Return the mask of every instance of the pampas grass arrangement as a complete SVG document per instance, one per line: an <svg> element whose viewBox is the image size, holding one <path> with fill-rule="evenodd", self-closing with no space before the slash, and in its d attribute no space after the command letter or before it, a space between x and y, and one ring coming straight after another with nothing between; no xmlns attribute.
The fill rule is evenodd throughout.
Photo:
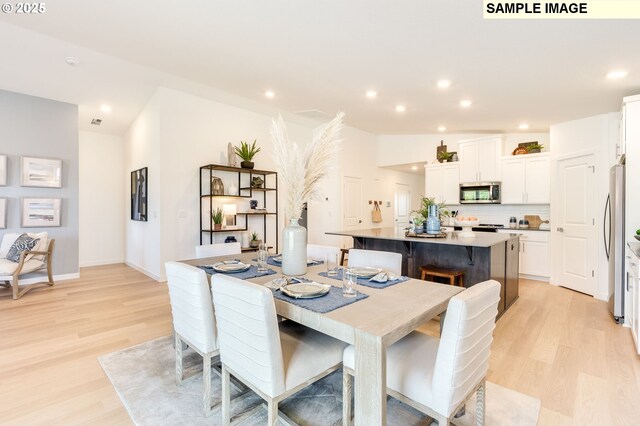
<svg viewBox="0 0 640 426"><path fill-rule="evenodd" d="M339 112L314 138L303 152L295 142L289 140L285 124L281 116L272 121L271 135L274 147L273 158L280 181L285 190L286 198L284 205L285 218L289 220L294 219L300 219L304 203L318 196L318 184L331 168L337 159L337 155L340 150L342 141L340 134L344 126L344 112Z"/></svg>

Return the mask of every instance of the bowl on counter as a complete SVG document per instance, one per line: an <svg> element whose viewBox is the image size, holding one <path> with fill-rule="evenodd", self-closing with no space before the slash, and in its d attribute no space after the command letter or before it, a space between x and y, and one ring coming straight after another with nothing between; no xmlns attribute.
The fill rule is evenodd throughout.
<svg viewBox="0 0 640 426"><path fill-rule="evenodd" d="M634 238L639 241L640 241L640 235L634 235Z"/></svg>
<svg viewBox="0 0 640 426"><path fill-rule="evenodd" d="M458 236L463 237L470 238L476 236L472 230L473 227L478 226L479 222L478 218L473 217L472 220L459 218L455 220L455 225L462 227L462 231L459 231Z"/></svg>

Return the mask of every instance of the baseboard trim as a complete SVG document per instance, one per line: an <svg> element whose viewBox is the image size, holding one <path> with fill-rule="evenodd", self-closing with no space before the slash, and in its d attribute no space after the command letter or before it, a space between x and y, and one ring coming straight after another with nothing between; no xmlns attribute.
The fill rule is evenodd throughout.
<svg viewBox="0 0 640 426"><path fill-rule="evenodd" d="M538 276L535 275L519 274L519 277L525 279L539 281L546 282L550 282L550 277Z"/></svg>
<svg viewBox="0 0 640 426"><path fill-rule="evenodd" d="M166 278L161 277L140 266L133 263L129 261L125 260L124 263L128 266L138 271L159 282L163 282L166 281Z"/></svg>
<svg viewBox="0 0 640 426"><path fill-rule="evenodd" d="M46 282L48 279L46 273L34 272L35 273L30 273L28 278L19 278L19 285L26 285ZM63 281L76 279L80 279L80 272L74 273L54 275L53 276L54 283L59 281ZM7 278L11 281L11 276L3 277L2 280Z"/></svg>
<svg viewBox="0 0 640 426"><path fill-rule="evenodd" d="M117 259L113 259L101 260L95 261L81 262L79 266L82 268L85 267L99 266L124 263L124 259L123 258L119 258Z"/></svg>

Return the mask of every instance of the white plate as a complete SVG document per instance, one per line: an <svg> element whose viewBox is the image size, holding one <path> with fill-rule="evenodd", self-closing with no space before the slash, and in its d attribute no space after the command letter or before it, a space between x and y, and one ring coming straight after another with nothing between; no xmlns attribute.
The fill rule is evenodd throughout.
<svg viewBox="0 0 640 426"><path fill-rule="evenodd" d="M280 256L276 256L272 257L272 260L277 263L281 264L282 262L282 255L278 255Z"/></svg>
<svg viewBox="0 0 640 426"><path fill-rule="evenodd" d="M331 287L332 286L317 283L315 282L308 283L299 283L287 285L281 288L282 292L292 297L297 298L313 298L322 296L328 293Z"/></svg>
<svg viewBox="0 0 640 426"><path fill-rule="evenodd" d="M233 263L227 263L221 262L213 265L212 267L216 272L223 273L236 273L243 272L249 269L250 265L241 262Z"/></svg>
<svg viewBox="0 0 640 426"><path fill-rule="evenodd" d="M365 278L370 278L376 275L381 272L382 272L382 268L364 267L353 267L348 269L356 273L358 277Z"/></svg>

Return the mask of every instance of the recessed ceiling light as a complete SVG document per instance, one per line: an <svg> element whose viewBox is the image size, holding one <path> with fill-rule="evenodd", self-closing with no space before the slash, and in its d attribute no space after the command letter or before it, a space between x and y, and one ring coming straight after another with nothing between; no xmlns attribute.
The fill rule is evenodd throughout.
<svg viewBox="0 0 640 426"><path fill-rule="evenodd" d="M78 58L69 56L67 57L65 57L65 61L68 65L73 66L75 66L79 64L80 62Z"/></svg>
<svg viewBox="0 0 640 426"><path fill-rule="evenodd" d="M443 132L447 130L445 126L439 126L437 129L438 131Z"/></svg>
<svg viewBox="0 0 640 426"><path fill-rule="evenodd" d="M395 108L396 112L401 113L405 112L406 111L406 107L403 105L397 105Z"/></svg>
<svg viewBox="0 0 640 426"><path fill-rule="evenodd" d="M437 87L443 89L449 88L451 85L451 81L449 80L443 79L437 81Z"/></svg>
<svg viewBox="0 0 640 426"><path fill-rule="evenodd" d="M618 79L627 76L628 72L625 70L615 70L611 71L605 76L609 79Z"/></svg>
<svg viewBox="0 0 640 426"><path fill-rule="evenodd" d="M468 99L464 99L460 101L459 105L464 108L467 108L471 106L472 105L472 101Z"/></svg>
<svg viewBox="0 0 640 426"><path fill-rule="evenodd" d="M525 130L529 129L529 125L525 123L523 123L518 126L518 128L521 130Z"/></svg>
<svg viewBox="0 0 640 426"><path fill-rule="evenodd" d="M273 91L269 90L267 90L264 95L268 98L273 98L275 97L275 93Z"/></svg>
<svg viewBox="0 0 640 426"><path fill-rule="evenodd" d="M109 113L113 110L112 109L109 105L102 105L100 108L101 112L108 113Z"/></svg>
<svg viewBox="0 0 640 426"><path fill-rule="evenodd" d="M418 170L418 166L415 165L411 167L411 170Z"/></svg>
<svg viewBox="0 0 640 426"><path fill-rule="evenodd" d="M377 92L374 90L368 90L366 93L366 95L367 97L372 99L377 97Z"/></svg>

